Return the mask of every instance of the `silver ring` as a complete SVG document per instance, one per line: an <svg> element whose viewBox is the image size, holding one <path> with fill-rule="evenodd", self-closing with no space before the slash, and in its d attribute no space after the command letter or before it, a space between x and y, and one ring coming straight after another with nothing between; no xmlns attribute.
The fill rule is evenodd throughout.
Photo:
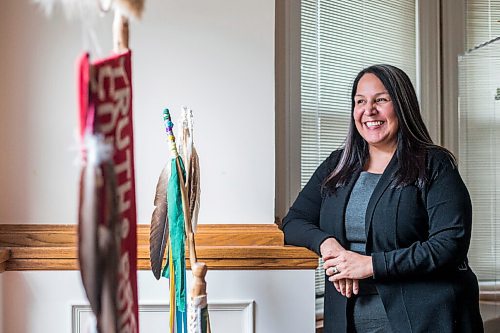
<svg viewBox="0 0 500 333"><path fill-rule="evenodd" d="M333 275L340 273L340 272L336 266L333 266Z"/></svg>

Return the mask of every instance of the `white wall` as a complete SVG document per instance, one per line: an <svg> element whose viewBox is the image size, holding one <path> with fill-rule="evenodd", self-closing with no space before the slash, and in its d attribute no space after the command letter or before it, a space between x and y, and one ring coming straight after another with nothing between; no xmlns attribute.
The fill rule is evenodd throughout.
<svg viewBox="0 0 500 333"><path fill-rule="evenodd" d="M174 0L148 0L142 21L131 23L131 43L133 62L135 152L138 223L149 223L157 177L169 156L162 121L162 109L169 106L175 118L182 103L189 106L195 111L196 138L202 166L202 197L200 223L273 223L274 219L274 0L268 0ZM0 150L0 223L76 223L78 167L74 163L77 153L74 135L77 124L75 61L89 42L82 37L81 24L67 21L57 8L50 20L28 0L2 0L0 4ZM215 331L223 333L233 325L248 325L241 312L221 311L220 306L254 301L255 332L312 332L314 328L314 271L208 271L208 290ZM0 277L0 333L70 332L71 328L71 306L85 304L78 271L66 272L5 272ZM139 276L139 301L141 306L151 306L140 313L142 332L147 332L151 319L167 328L165 309L149 311L156 304L165 304L169 296L165 282L156 282L150 272L140 271ZM105 56L111 46L111 17L105 17L93 29Z"/></svg>
<svg viewBox="0 0 500 333"><path fill-rule="evenodd" d="M305 280L312 281L314 277L314 271L285 271L239 271L235 272L223 271L209 271L207 275L207 291L209 298L209 306L213 332L220 333L275 333L279 332L298 333L314 332L314 283L303 284ZM77 327L86 328L88 313L83 313L72 319L72 307L81 308L86 302L81 286L79 272L75 271L51 272L3 272L3 279L11 287L4 290L5 298L9 300L9 306L4 307L3 316L8 319L0 323L0 332L6 333L65 332L78 332ZM163 278L159 281L155 280L151 272L141 271L138 278L140 305L140 332L167 332L169 319L166 305L168 301L168 287L167 280ZM80 326L77 319L81 319Z"/></svg>
<svg viewBox="0 0 500 333"><path fill-rule="evenodd" d="M272 223L274 219L274 0L236 1L221 0L201 1L192 0L146 1L146 8L142 21L132 23L130 43L133 51L134 119L138 223L149 223L157 176L169 156L162 121L162 109L169 106L175 118L182 104L190 106L195 112L195 133L202 166L202 204L199 223ZM50 20L29 0L5 0L0 3L0 120L0 150L3 156L0 160L0 223L76 223L78 167L74 163L77 153L74 135L77 124L75 61L86 45L79 22L66 20L60 8L56 8ZM105 56L111 47L111 15L95 26L94 31Z"/></svg>

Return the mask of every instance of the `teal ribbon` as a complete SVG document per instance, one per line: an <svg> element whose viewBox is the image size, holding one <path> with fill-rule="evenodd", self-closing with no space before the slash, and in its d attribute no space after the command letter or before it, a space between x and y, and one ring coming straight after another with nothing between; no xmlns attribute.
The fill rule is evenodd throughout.
<svg viewBox="0 0 500 333"><path fill-rule="evenodd" d="M185 255L185 235L184 218L182 206L182 200L181 191L176 163L176 159L172 159L171 164L171 175L168 183L167 190L169 230L169 236L171 244L172 256L172 261L169 265L174 265L175 292L176 304L177 309L171 309L171 311L177 310L181 312L186 312L186 278ZM163 269L162 275L167 278L170 278L169 274L168 264ZM183 175L185 180L185 168L181 158L178 157Z"/></svg>

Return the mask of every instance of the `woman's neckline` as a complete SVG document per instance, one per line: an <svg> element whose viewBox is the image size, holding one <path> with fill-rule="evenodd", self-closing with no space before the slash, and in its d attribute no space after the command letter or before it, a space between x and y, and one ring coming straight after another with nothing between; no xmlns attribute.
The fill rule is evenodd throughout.
<svg viewBox="0 0 500 333"><path fill-rule="evenodd" d="M363 171L365 170L361 171L361 173L365 173L367 174L380 176L384 173L378 173L367 171Z"/></svg>

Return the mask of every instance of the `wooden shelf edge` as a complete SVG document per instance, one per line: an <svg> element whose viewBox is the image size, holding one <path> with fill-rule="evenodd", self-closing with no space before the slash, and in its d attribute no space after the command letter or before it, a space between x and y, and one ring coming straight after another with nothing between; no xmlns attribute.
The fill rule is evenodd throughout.
<svg viewBox="0 0 500 333"><path fill-rule="evenodd" d="M284 244L284 238L283 234L275 224L245 224L241 225L233 224L202 224L198 226L195 236L196 244L201 246L205 245L210 246L214 245L223 246L245 245L280 246ZM53 247L74 245L77 241L77 225L64 225L42 224L24 225L0 224L0 247L35 246ZM150 231L150 224L139 224L137 227L137 238L139 246L148 243Z"/></svg>
<svg viewBox="0 0 500 333"><path fill-rule="evenodd" d="M285 246L282 232L274 224L216 225L199 225L197 245L198 260L206 263L210 270L279 270L288 269L292 270L315 269L318 263L316 254L304 248ZM0 265L7 271L46 270L78 270L76 225L0 225L0 250L3 246L5 259ZM150 270L149 253L149 225L138 225L138 237L137 266L139 270ZM8 255L4 250L9 246ZM186 259L188 267L190 261Z"/></svg>
<svg viewBox="0 0 500 333"><path fill-rule="evenodd" d="M312 270L316 268L318 264L317 258L312 259L278 259L274 260L244 259L205 260L202 261L206 263L209 270ZM6 271L60 271L79 270L77 259L12 259L4 263ZM151 270L149 259L142 259L137 262L137 270ZM186 267L190 269L189 260L186 260Z"/></svg>

